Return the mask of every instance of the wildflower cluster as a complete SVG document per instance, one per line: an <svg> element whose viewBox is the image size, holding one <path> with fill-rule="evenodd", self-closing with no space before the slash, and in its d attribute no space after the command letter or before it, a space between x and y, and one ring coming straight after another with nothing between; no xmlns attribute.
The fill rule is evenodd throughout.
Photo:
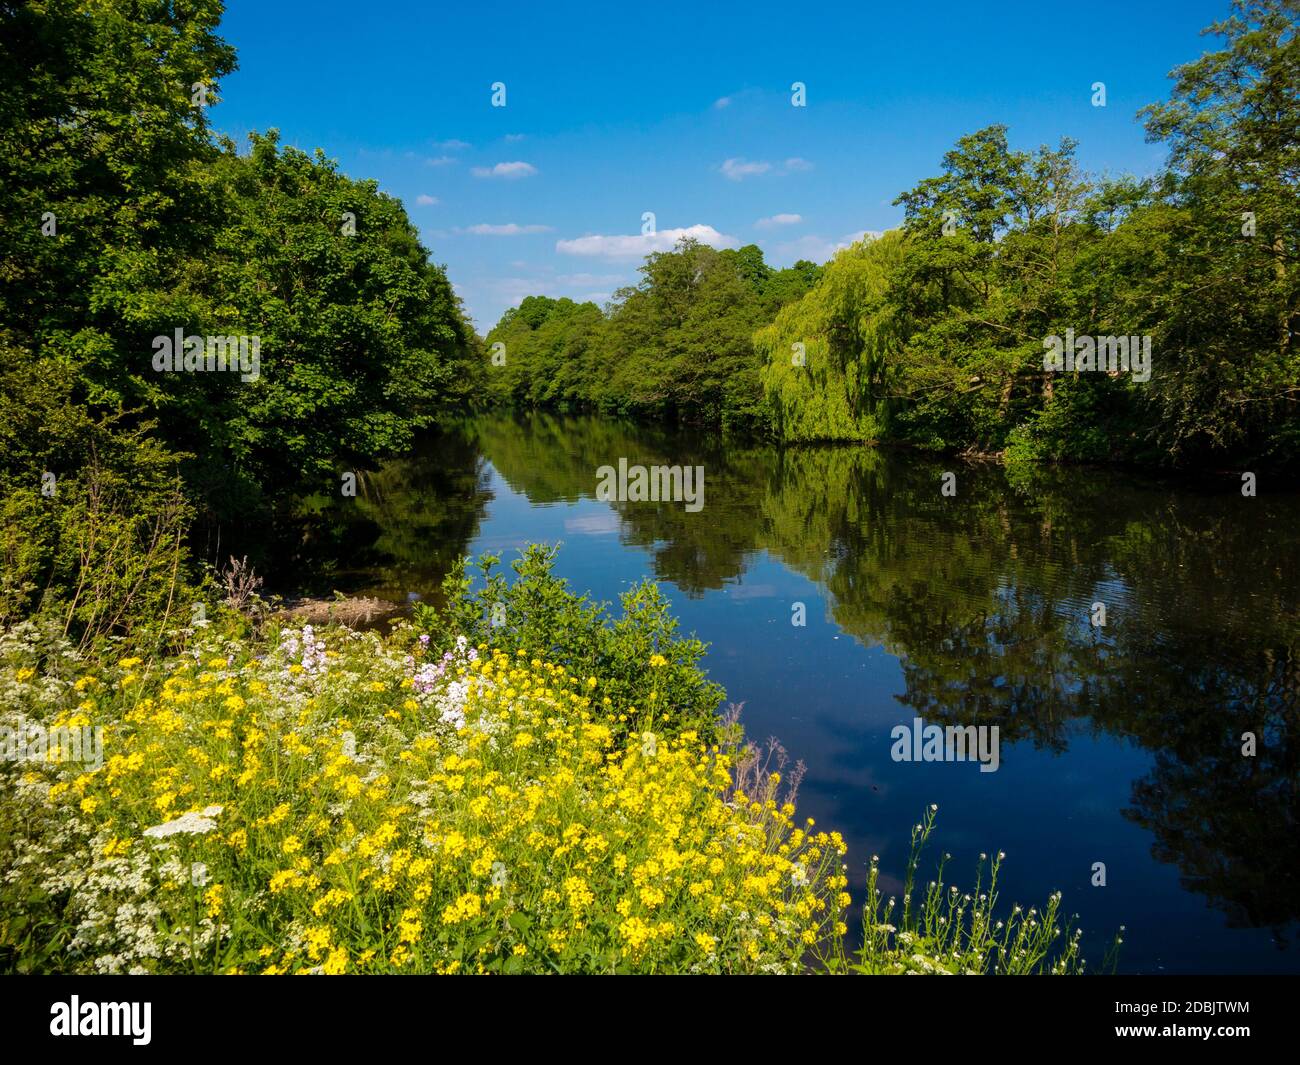
<svg viewBox="0 0 1300 1065"><path fill-rule="evenodd" d="M0 641L2 712L40 720L75 714L104 730L102 766L51 762L3 766L6 797L0 835L5 967L96 972L792 972L833 953L846 930L845 847L840 835L797 824L776 772L737 786L737 749L672 724L667 707L625 705L604 692L601 680L531 655L458 642L439 655L423 641L336 630L284 629L268 648L225 637L216 626L200 631L184 654L149 665L131 656L95 666L9 639ZM664 658L646 658L649 691Z"/></svg>

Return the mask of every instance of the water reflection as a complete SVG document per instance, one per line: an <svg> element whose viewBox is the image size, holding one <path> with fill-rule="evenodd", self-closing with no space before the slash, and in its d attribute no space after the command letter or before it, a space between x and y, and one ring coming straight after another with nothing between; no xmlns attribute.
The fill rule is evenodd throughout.
<svg viewBox="0 0 1300 1065"><path fill-rule="evenodd" d="M282 594L328 596L335 592L370 596L401 603L411 594L426 596L437 592L444 574L478 533L490 496L488 463L469 430L443 433L425 442L418 451L375 472L358 474L355 497L319 495L300 500L296 510L282 519L263 570L282 577L271 589Z"/></svg>

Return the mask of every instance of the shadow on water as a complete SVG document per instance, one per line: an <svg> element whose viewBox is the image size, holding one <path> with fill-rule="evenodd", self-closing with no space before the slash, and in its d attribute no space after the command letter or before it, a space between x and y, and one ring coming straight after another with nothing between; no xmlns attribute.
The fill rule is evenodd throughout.
<svg viewBox="0 0 1300 1065"><path fill-rule="evenodd" d="M469 432L448 432L429 438L410 456L388 463L378 471L358 474L355 496L316 495L300 499L294 512L282 518L266 572L282 576L267 589L280 594L328 597L335 593L370 596L403 604L411 593L425 597L437 591L443 576L477 534L491 495L486 461Z"/></svg>

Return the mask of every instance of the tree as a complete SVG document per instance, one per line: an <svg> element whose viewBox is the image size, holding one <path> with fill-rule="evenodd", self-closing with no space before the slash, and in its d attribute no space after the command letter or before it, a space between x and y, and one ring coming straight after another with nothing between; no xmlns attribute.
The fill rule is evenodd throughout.
<svg viewBox="0 0 1300 1065"><path fill-rule="evenodd" d="M216 157L202 100L217 102L221 78L235 69L234 51L214 33L223 8L217 0L145 0L129 5L53 0L40 4L0 0L0 227L7 237L0 247L0 318L16 342L55 349L72 359L104 363L121 358L115 327L132 291L145 281L163 290L182 284L181 258L201 252L215 206L202 169ZM112 394L114 385L92 365L97 384Z"/></svg>
<svg viewBox="0 0 1300 1065"><path fill-rule="evenodd" d="M1160 271L1151 271L1133 293L1134 301L1154 301L1161 318L1160 352L1162 367L1156 397L1159 439L1175 454L1195 456L1232 451L1279 463L1295 463L1300 437L1300 361L1295 352L1295 332L1300 323L1300 45L1298 0L1250 0L1233 4L1231 16L1204 31L1225 38L1226 47L1176 69L1172 99L1143 109L1149 139L1169 143L1170 167L1160 188L1163 210L1149 221L1148 234Z"/></svg>
<svg viewBox="0 0 1300 1065"><path fill-rule="evenodd" d="M325 156L278 149L275 136L254 137L249 155L212 138L205 109L219 98L220 79L235 68L235 52L215 34L223 5L215 0L142 0L114 4L86 0L0 1L0 279L0 347L4 350L6 387L19 389L25 367L33 394L57 382L59 423L82 425L101 455L136 454L153 469L184 472L187 501L173 508L160 489L139 492L141 503L199 515L210 526L256 538L259 523L303 490L332 486L340 469L356 469L409 446L416 431L477 393L477 344L442 268L433 265L399 202L341 174ZM239 373L159 372L157 342L181 336L242 338L246 353L257 340L261 364L247 381ZM29 488L42 473L35 454L15 450L0 465L0 479ZM17 543L38 513L35 502L5 508L3 538ZM5 404L0 434L17 438L17 400ZM122 483L121 469L99 463L97 484ZM129 521L150 516L127 508Z"/></svg>

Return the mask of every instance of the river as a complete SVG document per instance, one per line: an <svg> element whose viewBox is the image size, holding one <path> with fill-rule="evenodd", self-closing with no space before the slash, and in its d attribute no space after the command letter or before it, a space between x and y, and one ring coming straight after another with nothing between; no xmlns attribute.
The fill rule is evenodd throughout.
<svg viewBox="0 0 1300 1065"><path fill-rule="evenodd" d="M284 560L300 591L433 598L450 561L463 553L512 555L529 541L562 542L557 568L577 589L610 601L644 576L660 581L685 629L711 644L707 664L756 740L774 736L806 767L799 812L845 832L855 899L871 853L894 879L902 875L911 827L927 804L938 804L938 848L951 853L949 879L968 880L980 852L1005 851L1002 900L1038 904L1059 888L1066 913L1078 913L1089 958L1100 959L1117 927L1126 926L1120 972L1300 972L1300 831L1296 787L1300 761L1300 499L1291 493L1243 497L1234 477L1190 484L1078 467L1010 479L998 466L858 447L782 449L581 417L502 415L467 422L363 479L357 497L314 501L301 515L302 545ZM692 511L680 502L605 502L595 498L600 466L627 464L704 466L704 506ZM897 729L916 722L997 730L997 761L898 759Z"/></svg>

